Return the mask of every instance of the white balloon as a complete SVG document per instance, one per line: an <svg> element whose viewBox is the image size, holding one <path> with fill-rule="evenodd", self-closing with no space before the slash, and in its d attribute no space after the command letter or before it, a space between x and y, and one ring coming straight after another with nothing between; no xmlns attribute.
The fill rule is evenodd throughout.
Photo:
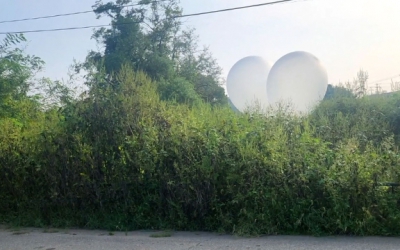
<svg viewBox="0 0 400 250"><path fill-rule="evenodd" d="M319 60L313 55L307 52L297 51L288 54L280 58L273 66L269 74L267 85L267 94L269 102L272 105L282 102L289 102L293 105L294 111L302 113L307 113L322 100L326 92L328 84L328 78L326 70Z"/></svg>
<svg viewBox="0 0 400 250"><path fill-rule="evenodd" d="M268 105L266 90L266 86L269 72L271 68L270 64L261 57L255 56L249 56L238 61L231 69L227 78L227 89L228 95L233 104L239 111L243 112L247 107L255 104L256 102L263 107Z"/></svg>

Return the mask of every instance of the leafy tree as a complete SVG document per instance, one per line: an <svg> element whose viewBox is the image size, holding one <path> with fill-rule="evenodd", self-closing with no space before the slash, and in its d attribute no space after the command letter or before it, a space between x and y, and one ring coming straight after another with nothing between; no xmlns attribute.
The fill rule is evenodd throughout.
<svg viewBox="0 0 400 250"><path fill-rule="evenodd" d="M166 81L164 80L160 81L158 89L161 94L161 99L166 100L174 100L180 103L197 103L201 100L199 96L196 92L193 85L185 79L181 77L177 77L170 81Z"/></svg>
<svg viewBox="0 0 400 250"><path fill-rule="evenodd" d="M177 18L182 12L177 0L155 1L143 0L136 4L131 0L116 0L118 1L105 3L98 0L94 6L98 18L105 16L111 18L112 27L108 29L102 28L95 31L93 38L104 47L104 51L100 52L90 51L84 66L88 68L95 64L98 70L102 66L107 74L119 71L123 64L129 64L137 70L143 71L153 79L159 81L170 82L158 90L166 90L166 93L161 93L162 98L171 93L183 83L182 79L193 85L194 90L199 97L207 102L223 104L228 102L220 83L221 69L207 48L199 49L197 42L198 38L194 34L194 30L184 30L181 21ZM184 90L180 93L186 92L190 95L180 100L194 99L188 91ZM169 85L172 89L164 88Z"/></svg>
<svg viewBox="0 0 400 250"><path fill-rule="evenodd" d="M359 98L363 97L367 95L367 84L369 77L369 76L368 72L361 69L357 74L357 78L355 78L354 77L353 82L346 82L344 85L344 86L341 84L339 85L346 88L346 89L351 90L351 91L355 97Z"/></svg>
<svg viewBox="0 0 400 250"><path fill-rule="evenodd" d="M16 114L15 110L17 105L22 105L22 100L26 98L32 84L31 78L42 68L44 62L38 57L25 54L23 49L16 46L19 44L26 41L25 37L21 34L8 34L3 40L0 46L0 116L15 116Z"/></svg>
<svg viewBox="0 0 400 250"><path fill-rule="evenodd" d="M324 100L326 100L338 98L355 98L355 96L352 91L342 86L334 86L330 84L328 84L327 90L325 96L324 95Z"/></svg>

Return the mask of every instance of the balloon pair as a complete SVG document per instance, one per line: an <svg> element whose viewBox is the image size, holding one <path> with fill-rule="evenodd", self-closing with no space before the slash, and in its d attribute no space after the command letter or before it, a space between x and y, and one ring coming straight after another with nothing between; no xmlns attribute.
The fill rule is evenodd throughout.
<svg viewBox="0 0 400 250"><path fill-rule="evenodd" d="M301 51L297 51L287 54L282 57L271 67L269 63L261 57L257 56L252 56L246 57L238 61L231 69L227 78L227 90L230 100L236 109L242 112L252 105L257 104L264 108L284 103L290 103L296 112L305 113L309 111L322 100L326 93L328 82L327 72L321 63L320 60L310 53Z"/></svg>

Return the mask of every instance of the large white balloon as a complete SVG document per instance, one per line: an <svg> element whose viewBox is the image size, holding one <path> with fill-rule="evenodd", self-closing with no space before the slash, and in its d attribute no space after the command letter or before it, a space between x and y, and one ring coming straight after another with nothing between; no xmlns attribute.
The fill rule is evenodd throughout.
<svg viewBox="0 0 400 250"><path fill-rule="evenodd" d="M253 105L256 103L261 105L261 107L266 107L268 104L266 90L266 86L269 72L271 68L270 64L262 58L257 56L249 56L238 61L231 69L227 78L227 91L230 99L237 109L242 112L249 106Z"/></svg>
<svg viewBox="0 0 400 250"><path fill-rule="evenodd" d="M280 58L273 66L269 74L266 93L270 104L274 105L281 102L285 103L289 102L293 105L294 111L306 113L312 109L318 102L322 100L326 92L328 83L328 78L326 70L318 59L313 55L307 52L298 51L290 53Z"/></svg>

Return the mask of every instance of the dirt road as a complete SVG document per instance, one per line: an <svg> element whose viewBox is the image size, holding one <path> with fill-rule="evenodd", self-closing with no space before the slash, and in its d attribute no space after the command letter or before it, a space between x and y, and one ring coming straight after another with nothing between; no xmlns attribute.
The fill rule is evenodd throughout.
<svg viewBox="0 0 400 250"><path fill-rule="evenodd" d="M118 232L114 233L105 231L73 230L59 230L25 229L13 230L4 228L0 230L0 250L32 250L36 249L43 250L101 250L105 249L132 250L149 250L154 249L165 250L169 249L178 250L225 249L264 249L289 250L293 249L300 250L314 250L318 249L331 250L347 249L352 250L382 249L389 250L400 249L400 238L368 237L322 237L290 236L273 236L254 238L244 238L232 236L207 233L175 232L171 234L167 234L156 232ZM165 236L156 238L154 236Z"/></svg>

